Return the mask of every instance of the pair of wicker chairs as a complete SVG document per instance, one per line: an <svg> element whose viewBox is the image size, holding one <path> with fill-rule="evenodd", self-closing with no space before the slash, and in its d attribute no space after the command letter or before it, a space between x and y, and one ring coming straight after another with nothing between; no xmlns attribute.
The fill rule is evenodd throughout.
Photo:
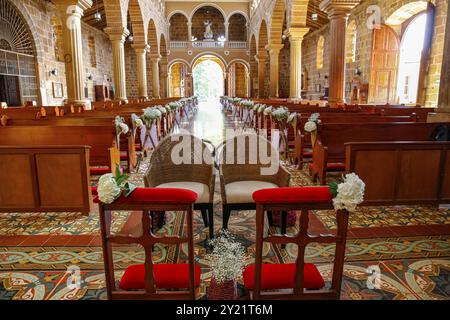
<svg viewBox="0 0 450 320"><path fill-rule="evenodd" d="M279 163L279 154L265 138L261 136L249 134L240 135L225 141L216 149L209 141L200 139L194 136L185 134L176 134L168 137L159 143L151 157L149 167L144 177L145 186L155 188L182 188L197 192L198 198L194 205L194 210L201 210L204 223L209 229L209 237L214 238L214 196L216 176L216 167L219 172L223 214L223 228L228 228L228 222L232 210L254 210L256 206L252 196L254 191L262 189L284 187L289 186L290 175ZM285 217L282 222L282 233L285 233L286 223ZM271 217L269 213L269 223Z"/></svg>

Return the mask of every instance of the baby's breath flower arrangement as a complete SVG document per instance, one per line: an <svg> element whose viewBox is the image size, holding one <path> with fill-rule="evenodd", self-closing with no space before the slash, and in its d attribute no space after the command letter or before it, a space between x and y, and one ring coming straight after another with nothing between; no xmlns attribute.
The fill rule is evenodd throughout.
<svg viewBox="0 0 450 320"><path fill-rule="evenodd" d="M145 109L143 109L144 112L141 118L147 127L150 128L153 123L154 120L161 118L162 115L160 110L155 107L149 107Z"/></svg>
<svg viewBox="0 0 450 320"><path fill-rule="evenodd" d="M243 245L236 241L229 231L223 230L218 237L210 241L210 243L213 247L213 251L205 257L210 261L212 275L218 284L230 281L234 281L241 277L245 266L246 256Z"/></svg>
<svg viewBox="0 0 450 320"><path fill-rule="evenodd" d="M287 108L285 107L280 107L278 108L277 108L272 112L272 116L278 121L287 121L287 120L289 116L289 112Z"/></svg>

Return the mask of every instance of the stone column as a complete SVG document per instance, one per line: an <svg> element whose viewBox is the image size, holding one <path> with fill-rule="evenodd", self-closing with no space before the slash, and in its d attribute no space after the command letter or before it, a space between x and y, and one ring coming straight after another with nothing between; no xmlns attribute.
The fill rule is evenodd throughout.
<svg viewBox="0 0 450 320"><path fill-rule="evenodd" d="M108 34L112 44L113 68L114 73L115 93L115 100L127 101L126 86L125 59L124 44L125 40L129 33L129 31L125 28L109 28L105 28L105 32Z"/></svg>
<svg viewBox="0 0 450 320"><path fill-rule="evenodd" d="M442 64L439 88L438 108L449 108L449 109L445 111L450 113L450 56L447 52L450 52L450 18L447 17L446 24L444 46L444 52ZM450 10L450 1L448 4L448 10Z"/></svg>
<svg viewBox="0 0 450 320"><path fill-rule="evenodd" d="M229 82L228 84L229 78L229 74L228 72L224 72L223 74L224 80L224 94L225 96L229 96L230 95L229 88Z"/></svg>
<svg viewBox="0 0 450 320"><path fill-rule="evenodd" d="M146 60L147 60L146 56L148 49L149 51L149 46L145 44L139 45L132 45L136 53L137 65L138 90L139 98L148 99L147 78L147 71Z"/></svg>
<svg viewBox="0 0 450 320"><path fill-rule="evenodd" d="M160 92L159 71L159 62L161 58L161 55L157 54L155 54L150 56L152 67L151 72L152 70L152 97L155 98L159 98L160 96Z"/></svg>
<svg viewBox="0 0 450 320"><path fill-rule="evenodd" d="M280 50L285 46L282 44L271 44L266 46L267 51L268 49L270 60L270 90L269 94L271 98L277 98L279 95L279 56Z"/></svg>
<svg viewBox="0 0 450 320"><path fill-rule="evenodd" d="M251 96L250 89L250 74L247 70L245 73L245 79L246 97L250 97Z"/></svg>
<svg viewBox="0 0 450 320"><path fill-rule="evenodd" d="M320 3L320 9L328 14L330 21L330 35L329 39L330 43L330 61L328 78L329 80L329 104L332 106L344 102L345 79L346 51L346 36L347 22L350 11L360 2L357 0L325 0Z"/></svg>
<svg viewBox="0 0 450 320"><path fill-rule="evenodd" d="M160 62L160 78L161 76L160 83L161 87L160 88L161 97L164 98L168 97L168 73L167 62Z"/></svg>
<svg viewBox="0 0 450 320"><path fill-rule="evenodd" d="M188 48L191 49L192 47L192 22L187 22L188 32Z"/></svg>
<svg viewBox="0 0 450 320"><path fill-rule="evenodd" d="M265 92L265 65L266 59L267 57L266 52L260 52L254 57L257 61L258 65L258 97L260 98L264 98Z"/></svg>
<svg viewBox="0 0 450 320"><path fill-rule="evenodd" d="M301 89L302 83L301 79L302 73L302 42L304 37L309 30L309 28L305 27L301 27L299 28L290 28L288 31L288 35L290 43L290 98L295 99L301 99Z"/></svg>
<svg viewBox="0 0 450 320"><path fill-rule="evenodd" d="M85 91L84 91L86 79L84 66L81 27L81 18L85 10L92 6L92 0L81 0L77 1L63 0L56 0L55 3L61 15L65 48L65 61L68 102L78 105L86 105Z"/></svg>
<svg viewBox="0 0 450 320"><path fill-rule="evenodd" d="M229 39L229 23L227 22L224 23L225 29L225 35L224 35L226 40L224 44L225 48L227 48L230 46L228 45Z"/></svg>

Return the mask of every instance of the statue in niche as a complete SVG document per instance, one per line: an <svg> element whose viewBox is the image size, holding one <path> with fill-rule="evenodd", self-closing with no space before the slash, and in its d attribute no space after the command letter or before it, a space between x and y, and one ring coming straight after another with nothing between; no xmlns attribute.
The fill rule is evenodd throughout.
<svg viewBox="0 0 450 320"><path fill-rule="evenodd" d="M213 23L209 20L205 20L207 21L204 21L205 29L204 35L204 39L207 41L212 41L213 39L213 33L211 28L212 24Z"/></svg>

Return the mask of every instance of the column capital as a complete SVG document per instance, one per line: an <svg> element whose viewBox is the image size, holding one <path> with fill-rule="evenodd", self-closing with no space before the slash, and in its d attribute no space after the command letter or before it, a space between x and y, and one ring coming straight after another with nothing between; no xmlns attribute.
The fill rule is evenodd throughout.
<svg viewBox="0 0 450 320"><path fill-rule="evenodd" d="M267 57L267 53L265 52L261 52L261 51L257 53L254 57L259 64L260 61L264 61Z"/></svg>
<svg viewBox="0 0 450 320"><path fill-rule="evenodd" d="M289 28L287 34L285 34L289 37L290 41L303 40L304 36L309 32L310 28L306 27L292 27L294 28Z"/></svg>
<svg viewBox="0 0 450 320"><path fill-rule="evenodd" d="M150 59L153 63L159 62L162 57L160 54L153 54L155 53L149 55Z"/></svg>
<svg viewBox="0 0 450 320"><path fill-rule="evenodd" d="M150 50L150 46L147 44L132 44L131 46L135 51L137 53L145 53L149 51Z"/></svg>
<svg viewBox="0 0 450 320"><path fill-rule="evenodd" d="M360 3L360 0L323 0L319 5L320 10L325 11L332 20L332 18L347 17L350 13L350 12L354 7Z"/></svg>
<svg viewBox="0 0 450 320"><path fill-rule="evenodd" d="M110 40L112 41L114 40L118 40L125 41L125 39L130 33L128 29L123 27L106 27L104 30L104 32L108 35Z"/></svg>
<svg viewBox="0 0 450 320"><path fill-rule="evenodd" d="M284 46L284 44L269 44L265 46L265 48L269 53L271 55L276 54L278 55L280 51Z"/></svg>

